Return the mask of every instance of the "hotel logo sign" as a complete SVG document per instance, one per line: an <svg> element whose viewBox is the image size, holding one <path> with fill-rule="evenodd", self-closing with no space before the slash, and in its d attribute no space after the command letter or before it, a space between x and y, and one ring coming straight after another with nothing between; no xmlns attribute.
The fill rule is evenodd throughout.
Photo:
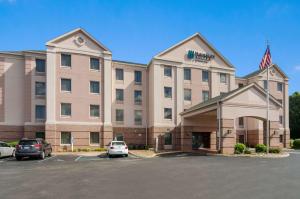
<svg viewBox="0 0 300 199"><path fill-rule="evenodd" d="M206 63L210 61L215 57L213 54L203 53L192 50L188 50L187 55L187 57L188 59L200 62L204 62Z"/></svg>

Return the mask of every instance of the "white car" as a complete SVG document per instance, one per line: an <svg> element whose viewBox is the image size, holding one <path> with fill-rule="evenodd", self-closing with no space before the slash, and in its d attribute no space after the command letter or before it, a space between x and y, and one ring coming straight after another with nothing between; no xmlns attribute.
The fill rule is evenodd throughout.
<svg viewBox="0 0 300 199"><path fill-rule="evenodd" d="M0 141L0 157L10 156L14 156L15 152L15 147L12 147L7 144L7 143Z"/></svg>
<svg viewBox="0 0 300 199"><path fill-rule="evenodd" d="M125 142L123 141L111 141L108 146L107 150L107 154L110 158L111 157L115 155L122 155L126 157L128 156L128 148Z"/></svg>

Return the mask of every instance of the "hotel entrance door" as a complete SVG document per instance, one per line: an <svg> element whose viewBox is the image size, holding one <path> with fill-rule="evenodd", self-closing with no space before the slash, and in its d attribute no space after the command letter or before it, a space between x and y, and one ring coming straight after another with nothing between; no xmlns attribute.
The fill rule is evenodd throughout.
<svg viewBox="0 0 300 199"><path fill-rule="evenodd" d="M193 132L192 135L192 149L194 150L198 150L200 148L210 148L210 133L208 132Z"/></svg>

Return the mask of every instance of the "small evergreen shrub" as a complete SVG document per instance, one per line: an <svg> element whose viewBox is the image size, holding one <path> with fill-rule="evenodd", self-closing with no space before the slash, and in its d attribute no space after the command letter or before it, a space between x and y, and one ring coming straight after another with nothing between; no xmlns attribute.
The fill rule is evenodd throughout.
<svg viewBox="0 0 300 199"><path fill-rule="evenodd" d="M296 149L300 149L300 139L295 139L293 142L293 148Z"/></svg>
<svg viewBox="0 0 300 199"><path fill-rule="evenodd" d="M12 147L16 147L16 146L18 143L18 141L11 141L6 143L8 144L8 145Z"/></svg>
<svg viewBox="0 0 300 199"><path fill-rule="evenodd" d="M266 145L262 144L257 144L255 147L255 151L258 153L265 153L267 149Z"/></svg>
<svg viewBox="0 0 300 199"><path fill-rule="evenodd" d="M98 152L107 151L107 149L105 148L94 148L93 151Z"/></svg>
<svg viewBox="0 0 300 199"><path fill-rule="evenodd" d="M279 148L269 148L269 153L280 153L281 151L281 149Z"/></svg>
<svg viewBox="0 0 300 199"><path fill-rule="evenodd" d="M246 148L246 146L245 145L241 143L237 143L236 145L235 143L235 147L234 150L235 148L235 153L238 154L244 153L244 152Z"/></svg>
<svg viewBox="0 0 300 199"><path fill-rule="evenodd" d="M251 152L247 147L244 152L246 154L251 154Z"/></svg>

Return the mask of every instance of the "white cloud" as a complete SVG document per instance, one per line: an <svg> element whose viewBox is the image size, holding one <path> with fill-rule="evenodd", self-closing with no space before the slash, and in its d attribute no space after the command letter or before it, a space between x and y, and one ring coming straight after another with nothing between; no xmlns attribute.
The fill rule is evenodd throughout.
<svg viewBox="0 0 300 199"><path fill-rule="evenodd" d="M300 71L300 65L298 65L293 68L297 71Z"/></svg>

